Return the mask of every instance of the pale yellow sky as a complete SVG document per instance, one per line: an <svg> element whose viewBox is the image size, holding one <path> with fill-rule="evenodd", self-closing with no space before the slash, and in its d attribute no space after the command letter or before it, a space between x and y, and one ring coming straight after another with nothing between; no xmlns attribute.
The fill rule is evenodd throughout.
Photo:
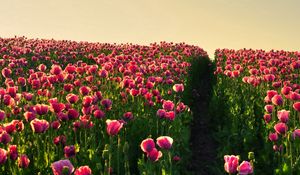
<svg viewBox="0 0 300 175"><path fill-rule="evenodd" d="M0 13L0 37L25 36L31 38L45 38L64 39L80 41L108 42L113 43L130 42L140 44L149 44L150 42L161 41L185 42L203 47L211 56L216 48L254 48L271 49L300 50L300 0L5 0L1 0Z"/></svg>

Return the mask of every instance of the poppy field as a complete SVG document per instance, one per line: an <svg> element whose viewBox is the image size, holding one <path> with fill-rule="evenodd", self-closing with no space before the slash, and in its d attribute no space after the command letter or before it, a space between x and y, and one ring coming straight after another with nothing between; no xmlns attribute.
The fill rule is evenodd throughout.
<svg viewBox="0 0 300 175"><path fill-rule="evenodd" d="M93 43L62 40L30 39L23 37L0 38L0 174L52 174L56 175L127 174L227 174L296 174L300 172L300 52L272 51L245 49L240 50L220 49L215 50L215 60L210 60L206 52L200 47L186 44L161 42L148 45ZM192 161L201 163L205 171L197 172ZM214 152L212 158L204 159L209 152ZM206 146L209 139L214 140ZM208 92L204 88L211 88Z"/></svg>
<svg viewBox="0 0 300 175"><path fill-rule="evenodd" d="M184 169L189 152L189 127L192 117L192 113L184 101L186 94L190 88L189 74L192 62L196 63L202 60L209 60L206 52L202 48L181 43L177 44L164 42L151 44L147 46L128 44L107 44L65 41L31 39L21 38L9 38L0 40L0 66L1 70L0 83L0 143L0 174L53 174L57 175L66 174L84 175L93 174L180 174Z"/></svg>
<svg viewBox="0 0 300 175"><path fill-rule="evenodd" d="M300 65L300 52L276 51L273 50L269 51L246 49L239 50L219 49L215 53L216 68L215 72L217 80L215 88L215 96L212 101L220 110L214 112L215 115L220 116L220 127L217 133L220 145L219 156L224 156L224 167L226 172L230 174L249 174L253 173L260 174L299 174L300 170L300 137L299 133L300 125L300 81L299 77Z"/></svg>

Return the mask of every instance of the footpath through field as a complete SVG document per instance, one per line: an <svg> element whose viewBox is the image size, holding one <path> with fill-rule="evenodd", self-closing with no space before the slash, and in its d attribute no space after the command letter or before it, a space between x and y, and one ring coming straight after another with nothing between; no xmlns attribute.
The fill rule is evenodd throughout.
<svg viewBox="0 0 300 175"><path fill-rule="evenodd" d="M209 111L209 104L212 94L213 90L213 86L215 79L213 72L214 68L211 61L202 61L198 67L192 73L192 101L190 105L191 109L193 113L193 121L191 122L191 126L190 147L192 152L191 159L189 166L189 172L192 174L218 174L220 173L216 167L217 150L217 145L214 139L213 134L214 127L213 129L213 116L210 116Z"/></svg>

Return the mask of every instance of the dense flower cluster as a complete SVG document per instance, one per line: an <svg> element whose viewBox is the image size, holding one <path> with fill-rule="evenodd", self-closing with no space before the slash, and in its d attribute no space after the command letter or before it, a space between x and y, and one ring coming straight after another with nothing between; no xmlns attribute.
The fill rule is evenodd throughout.
<svg viewBox="0 0 300 175"><path fill-rule="evenodd" d="M253 117L261 118L265 124L261 129L256 123L256 119L245 118L240 120L246 125L242 126L245 133L250 131L245 131L245 128L256 127L260 134L264 135L273 145L273 150L279 154L274 153L274 156L279 156L282 162L276 162L279 168L275 171L285 174L285 173L300 172L297 163L299 155L299 143L294 141L299 137L298 130L300 126L299 114L300 108L300 83L299 79L300 65L300 52L276 51L273 50L269 51L245 49L240 50L218 49L216 52L216 62L217 68L215 74L221 79L232 83L239 92L243 93L241 97L236 98L241 100L239 105L246 111L247 105L251 105L251 100L253 105L247 114L253 113ZM260 111L264 112L263 116L256 116ZM284 162L290 162L285 164Z"/></svg>
<svg viewBox="0 0 300 175"><path fill-rule="evenodd" d="M52 169L53 174L92 174L92 172L105 172L109 170L119 173L125 171L129 174L129 167L137 166L132 162L142 156L142 151L134 149L139 144L135 145L148 135L170 135L180 138L183 121L191 116L181 99L190 66L189 59L207 58L207 53L201 48L183 43L176 44L164 42L151 44L147 46L128 44L107 44L65 41L30 39L22 38L0 38L0 122L0 164L6 164L8 159L19 162L15 166L4 170L22 173L33 172L43 174L50 174ZM172 145L168 136L157 139L157 144L163 149L169 149ZM161 155L160 151L153 152L147 156L152 160L157 161ZM176 146L178 154L184 145ZM164 128L178 127L169 131ZM176 125L172 124L176 120Z"/></svg>

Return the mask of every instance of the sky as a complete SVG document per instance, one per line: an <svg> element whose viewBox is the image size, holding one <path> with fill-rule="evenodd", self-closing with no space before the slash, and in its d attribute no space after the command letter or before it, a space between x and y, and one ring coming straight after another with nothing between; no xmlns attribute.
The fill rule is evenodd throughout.
<svg viewBox="0 0 300 175"><path fill-rule="evenodd" d="M203 48L213 57L214 50L218 48L229 48L234 49L249 48L271 50L269 49L289 50L293 51L300 50L300 0L6 0L2 0L0 8L0 37L4 37L25 36L29 38L63 39L79 41L118 43L124 43L147 44L162 41L183 42L199 46Z"/></svg>

